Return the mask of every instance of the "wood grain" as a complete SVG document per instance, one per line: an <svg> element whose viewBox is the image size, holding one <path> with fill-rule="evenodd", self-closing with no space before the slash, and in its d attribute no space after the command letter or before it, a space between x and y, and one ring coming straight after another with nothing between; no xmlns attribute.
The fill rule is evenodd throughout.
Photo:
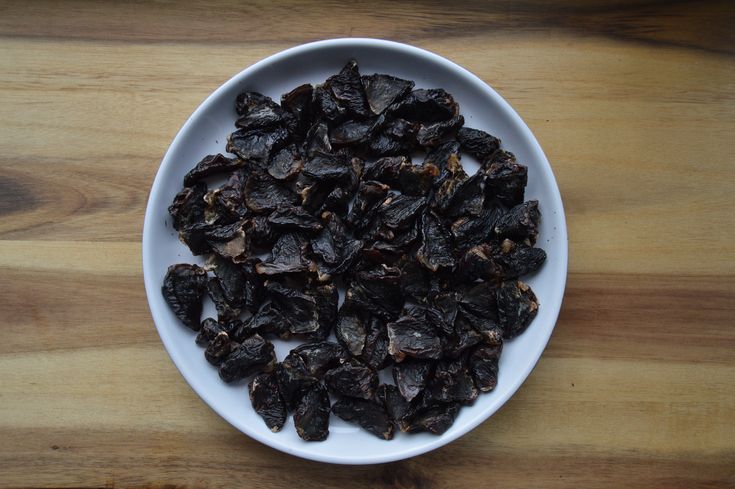
<svg viewBox="0 0 735 489"><path fill-rule="evenodd" d="M518 2L388 2L232 2L191 4L175 2L4 2L0 4L0 312L4 320L0 354L0 488L99 487L301 487L428 488L451 487L735 487L735 251L732 210L735 176L732 137L735 132L735 6L730 2L566 1L551 5L529 0ZM150 318L142 283L140 243L146 197L163 153L184 120L213 89L242 68L281 49L310 40L345 36L383 37L413 43L453 59L485 79L514 106L535 133L553 165L565 203L570 234L570 274L563 309L552 340L529 380L500 412L472 432L442 449L407 461L373 467L336 467L296 459L248 439L209 410L184 382L165 353Z"/></svg>

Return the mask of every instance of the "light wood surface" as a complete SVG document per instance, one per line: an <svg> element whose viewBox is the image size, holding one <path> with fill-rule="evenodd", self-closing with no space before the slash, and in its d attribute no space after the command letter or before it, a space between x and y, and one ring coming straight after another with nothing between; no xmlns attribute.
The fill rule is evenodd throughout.
<svg viewBox="0 0 735 489"><path fill-rule="evenodd" d="M735 5L730 2L565 2L554 6L533 2L353 2L207 3L49 2L0 2L0 313L3 323L0 344L0 488L98 487L409 488L470 487L636 487L655 488L735 487L735 147ZM566 207L570 238L570 274L563 309L551 342L528 381L498 414L461 439L432 453L402 462L371 467L332 466L296 459L251 440L214 414L189 388L165 353L149 314L142 282L140 242L146 197L162 156L177 130L199 102L230 76L265 56L306 41L343 36L382 37L411 43L449 57L479 75L501 93L530 125L552 163Z"/></svg>

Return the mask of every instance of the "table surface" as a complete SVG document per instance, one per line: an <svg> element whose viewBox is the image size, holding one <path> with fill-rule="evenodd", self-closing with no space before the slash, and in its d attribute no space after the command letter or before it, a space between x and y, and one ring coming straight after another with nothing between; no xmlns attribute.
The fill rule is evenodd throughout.
<svg viewBox="0 0 735 489"><path fill-rule="evenodd" d="M728 2L563 2L552 7L525 1L454 3L450 10L441 2L300 2L186 5L175 2L47 2L6 1L0 4L0 314L4 321L0 355L0 487L354 487L432 488L437 487L735 487L735 247L733 240L735 97L735 4ZM554 167L567 211L570 240L569 278L563 307L554 335L533 373L511 401L484 424L450 445L407 461L371 467L333 466L292 458L249 439L213 413L187 385L165 353L148 311L141 272L141 232L147 195L163 153L185 119L210 92L241 69L266 56L304 41L347 36L391 38L435 51L474 71L512 104L534 132Z"/></svg>

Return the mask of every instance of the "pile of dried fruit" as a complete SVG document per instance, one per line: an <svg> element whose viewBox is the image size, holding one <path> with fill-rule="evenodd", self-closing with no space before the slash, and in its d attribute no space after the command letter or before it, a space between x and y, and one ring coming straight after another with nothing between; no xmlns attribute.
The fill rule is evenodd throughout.
<svg viewBox="0 0 735 489"><path fill-rule="evenodd" d="M392 439L395 427L406 432L426 431L440 435L450 427L460 407L496 386L502 342L523 332L537 313L538 303L531 289L518 278L539 268L547 255L535 245L540 217L537 201L523 202L528 170L491 135L465 126L453 97L442 89L414 89L414 82L382 74L361 76L353 60L320 86L303 85L282 96L280 104L256 92L243 92L236 98L237 128L226 147L236 157L206 156L184 177L184 187L169 208L175 229L194 255L208 255L207 266L180 264L170 267L162 285L163 295L177 317L198 334L196 340L224 382L240 381L256 373L249 384L251 403L272 431L280 431L291 411L298 434L307 441L327 438L330 412L383 438ZM268 337L289 338L294 334L306 341L278 363ZM470 177L460 163L460 149L480 160L482 169ZM200 319L205 294L216 304L217 318ZM218 174L230 175L226 184L210 190L203 179ZM378 370L391 367L395 384L379 384ZM345 287L345 302L339 307L338 287ZM419 151L426 155L418 165L410 157ZM333 332L337 342L327 341Z"/></svg>

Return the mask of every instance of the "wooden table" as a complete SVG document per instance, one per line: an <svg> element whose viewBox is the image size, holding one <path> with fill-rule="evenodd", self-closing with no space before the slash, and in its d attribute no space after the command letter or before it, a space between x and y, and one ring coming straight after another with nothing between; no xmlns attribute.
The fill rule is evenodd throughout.
<svg viewBox="0 0 735 489"><path fill-rule="evenodd" d="M0 3L0 312L3 322L0 346L0 487L385 487L408 488L469 487L735 487L735 160L735 6L731 3L567 2L551 7L530 1L487 3L394 2L211 4L99 2L19 2ZM249 439L213 413L184 382L163 349L148 311L141 273L141 232L147 195L164 151L185 119L206 95L239 70L266 56L304 41L345 36L372 36L408 42L446 56L480 75L513 105L535 133L554 167L566 206L570 235L570 271L564 306L551 342L530 378L502 410L477 429L442 449L408 461L371 467L332 466L292 458Z"/></svg>

